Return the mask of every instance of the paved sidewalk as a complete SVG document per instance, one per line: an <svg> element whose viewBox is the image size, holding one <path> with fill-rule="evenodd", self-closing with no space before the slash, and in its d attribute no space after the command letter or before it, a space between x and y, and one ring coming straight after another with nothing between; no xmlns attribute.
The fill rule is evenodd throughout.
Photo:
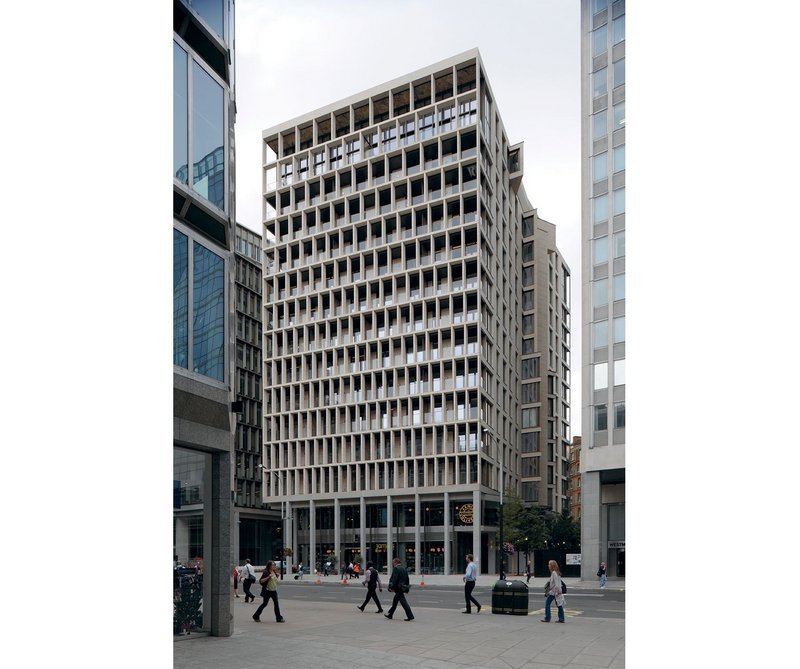
<svg viewBox="0 0 800 669"><path fill-rule="evenodd" d="M541 611L535 609L545 578L532 578L530 582L530 613L526 616L492 614L490 605L466 619L458 609L414 608L414 601L421 591L420 577L411 575L413 589L408 598L415 615L414 622L404 622L401 609L391 621L373 612L358 613L354 603L284 599L281 605L286 624L275 624L271 603L262 614L262 624L251 619L257 603L245 605L242 598L234 600L234 635L228 638L210 637L178 640L173 645L174 669L252 669L268 666L299 668L320 667L457 669L461 667L509 669L553 669L557 667L622 669L625 656L625 623L624 619L584 618L571 612L567 593L566 624L540 623ZM359 587L357 600L362 601L363 590L355 579L343 586L337 576L322 577L318 586L314 576L306 576L302 581L287 577L279 587L279 593L293 587L323 592L331 587ZM424 576L425 585L463 587L461 576ZM490 599L495 577L485 575L478 578L479 598ZM583 584L575 578L566 580L571 589L598 588L594 581ZM624 582L610 581L606 589L624 588ZM381 601L388 605L391 595L384 590Z"/></svg>

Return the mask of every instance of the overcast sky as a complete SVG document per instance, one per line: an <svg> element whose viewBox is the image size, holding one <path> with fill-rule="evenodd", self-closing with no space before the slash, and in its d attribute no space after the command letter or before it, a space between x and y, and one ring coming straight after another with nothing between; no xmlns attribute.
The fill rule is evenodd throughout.
<svg viewBox="0 0 800 669"><path fill-rule="evenodd" d="M580 435L580 28L578 0L534 0L493 2L466 0L457 3L410 0L383 2L363 0L278 2L271 0L236 0L236 102L237 222L261 233L262 164L261 142L262 130L475 47L479 48L510 143L525 142L524 185L530 200L541 217L557 226L557 244L572 272L572 434Z"/></svg>

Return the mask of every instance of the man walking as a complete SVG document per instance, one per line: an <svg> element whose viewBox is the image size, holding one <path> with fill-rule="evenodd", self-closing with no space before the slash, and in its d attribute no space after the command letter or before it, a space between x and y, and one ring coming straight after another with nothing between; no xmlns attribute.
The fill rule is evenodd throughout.
<svg viewBox="0 0 800 669"><path fill-rule="evenodd" d="M466 610L462 611L463 614L471 614L471 604L474 603L477 608L477 612L479 613L481 609L481 604L472 596L472 592L476 584L477 570L473 560L473 554L466 554L467 566L464 578L463 579L465 583L464 593L465 591Z"/></svg>
<svg viewBox="0 0 800 669"><path fill-rule="evenodd" d="M406 570L400 563L398 557L392 560L393 569L389 584L389 591L394 592L394 598L388 613L383 614L386 618L391 619L399 603L401 605L406 615L405 621L410 621L414 620L413 614L406 600L405 595L410 589L408 574Z"/></svg>
<svg viewBox="0 0 800 669"><path fill-rule="evenodd" d="M249 559L245 559L245 563L241 571L243 578L243 587L245 594L245 603L249 603L250 601L254 601L255 597L250 590L251 585L255 582L256 578L254 570Z"/></svg>

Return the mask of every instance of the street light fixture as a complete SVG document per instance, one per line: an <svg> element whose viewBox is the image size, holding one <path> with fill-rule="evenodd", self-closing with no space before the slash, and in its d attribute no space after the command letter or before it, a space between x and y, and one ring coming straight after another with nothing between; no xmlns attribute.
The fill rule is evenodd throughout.
<svg viewBox="0 0 800 669"><path fill-rule="evenodd" d="M285 573L285 548L284 548L286 540L286 519L285 500L283 492L283 480L279 473L274 471L269 470L262 464L258 464L258 467L265 473L271 474L277 477L279 488L278 492L281 503L281 543L279 552L281 565L280 577L283 581Z"/></svg>
<svg viewBox="0 0 800 669"><path fill-rule="evenodd" d="M500 472L499 491L500 495L499 510L499 534L498 557L498 566L500 579L505 579L504 560L505 553L504 544L504 526L503 511L504 505L503 501L504 489L504 447L500 444L496 433L490 427L484 427L483 431L490 435L494 439L496 447L499 447L500 453Z"/></svg>

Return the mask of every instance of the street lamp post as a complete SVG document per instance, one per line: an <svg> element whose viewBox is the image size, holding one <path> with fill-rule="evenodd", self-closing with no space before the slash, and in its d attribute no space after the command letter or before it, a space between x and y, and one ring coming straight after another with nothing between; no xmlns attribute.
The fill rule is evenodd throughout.
<svg viewBox="0 0 800 669"><path fill-rule="evenodd" d="M281 504L281 543L279 553L281 565L280 577L283 581L285 573L285 548L284 548L286 540L286 521L285 498L283 492L283 482L282 478L278 472L268 470L263 464L259 464L258 466L263 472L272 474L277 477L279 487L278 492Z"/></svg>
<svg viewBox="0 0 800 669"><path fill-rule="evenodd" d="M495 432L490 428L484 428L484 431L488 433L494 439L495 445L500 451L500 472L499 491L500 495L499 510L499 534L498 557L498 566L500 579L505 579L504 560L504 520L503 513L504 505L503 501L504 491L504 448L500 443Z"/></svg>

